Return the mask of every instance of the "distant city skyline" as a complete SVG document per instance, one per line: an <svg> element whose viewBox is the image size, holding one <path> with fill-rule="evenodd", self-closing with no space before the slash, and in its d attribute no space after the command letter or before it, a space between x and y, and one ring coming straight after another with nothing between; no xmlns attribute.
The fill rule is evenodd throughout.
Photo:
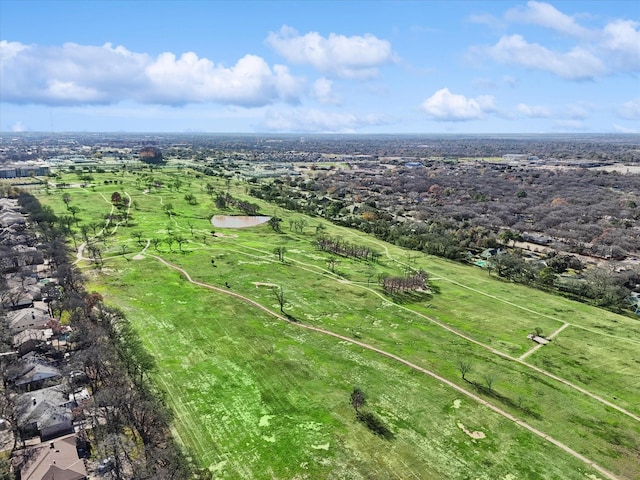
<svg viewBox="0 0 640 480"><path fill-rule="evenodd" d="M0 0L0 132L147 132L294 133L430 134L445 133L640 133L640 1L308 1L304 2L282 1L26 1Z"/></svg>

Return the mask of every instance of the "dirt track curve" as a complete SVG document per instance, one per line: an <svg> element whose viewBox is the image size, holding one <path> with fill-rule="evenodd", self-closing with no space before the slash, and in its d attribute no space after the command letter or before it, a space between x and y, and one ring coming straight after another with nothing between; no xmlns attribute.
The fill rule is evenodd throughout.
<svg viewBox="0 0 640 480"><path fill-rule="evenodd" d="M443 383L469 398L474 400L556 446L589 466L611 480L619 480L615 475L559 441L503 410L499 408L441 376L431 371L421 367L393 354L368 344L336 333L331 331L293 321L242 295L227 289L200 282L193 280L185 270L155 255L150 256L167 266L180 272L190 283L234 297L281 320L297 327L313 331L342 340L374 352L398 362L414 370L427 375Z"/></svg>
<svg viewBox="0 0 640 480"><path fill-rule="evenodd" d="M575 384L569 381L523 360L533 351L529 351L524 357L517 358L483 343L464 333L460 332L454 328L434 318L423 313L418 312L399 304L393 304L398 308L402 309L427 320L455 335L483 348L492 353L508 360L516 362L531 370L535 371L567 386L609 407L614 409L636 421L640 422L639 416ZM473 289L451 280L445 279L445 280L470 289L486 296L486 294L478 290ZM337 277L337 281L354 285L354 283ZM248 247L252 250L256 250L264 254L268 253L256 248ZM296 263L304 265L306 264L296 260L290 260ZM557 335L562 329L558 329L552 335ZM366 290L375 293L372 289L366 287ZM571 326L572 324L566 322L566 326ZM494 298L500 300L496 297L490 296ZM393 257L387 256L391 259Z"/></svg>

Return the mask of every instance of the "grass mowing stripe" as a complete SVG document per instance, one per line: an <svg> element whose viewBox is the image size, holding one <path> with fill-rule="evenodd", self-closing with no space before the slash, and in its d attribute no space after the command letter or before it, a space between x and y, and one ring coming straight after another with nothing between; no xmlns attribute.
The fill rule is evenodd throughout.
<svg viewBox="0 0 640 480"><path fill-rule="evenodd" d="M270 310L256 302L235 292L230 292L218 287L200 282L194 281L186 271L180 267L170 263L160 257L153 256L159 261L183 274L189 282L204 288L208 288L222 294L235 297L289 324L336 338L364 348L401 363L412 369L427 375L441 382L508 419L536 435L551 443L592 468L611 480L619 480L616 476L591 460L550 436L519 419L441 376L429 370L423 368L395 355L360 341L320 328L295 322Z"/></svg>

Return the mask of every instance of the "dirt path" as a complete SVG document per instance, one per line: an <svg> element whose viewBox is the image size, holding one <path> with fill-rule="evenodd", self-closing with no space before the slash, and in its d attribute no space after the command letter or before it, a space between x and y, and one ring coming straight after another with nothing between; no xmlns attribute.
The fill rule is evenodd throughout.
<svg viewBox="0 0 640 480"><path fill-rule="evenodd" d="M429 376L443 383L469 398L499 414L554 445L581 461L611 480L619 480L615 475L559 441L494 405L447 379L431 371L421 367L393 354L363 342L320 328L292 321L249 298L230 290L193 280L185 270L157 256L150 256L167 266L181 273L190 283L227 295L234 297L277 318L294 326L333 337L376 353L400 363L414 370Z"/></svg>
<svg viewBox="0 0 640 480"><path fill-rule="evenodd" d="M95 238L104 233L111 223L111 217L116 207L104 196L101 192L100 195L103 199L103 200L111 205L111 208L109 214L105 223L101 230L91 238ZM77 249L75 264L83 260L90 261L93 259L84 256L84 251L87 245L87 242L83 242ZM132 204L131 197L127 191L122 192L127 196L129 200L127 208L127 215L130 215L131 205ZM118 222L113 226L112 235L116 233L119 226L120 226L121 222Z"/></svg>
<svg viewBox="0 0 640 480"><path fill-rule="evenodd" d="M499 297L468 286L454 280L445 277L441 277L441 280L449 282L466 289L508 305L512 306L524 311L559 322L560 320L551 315L541 313L523 306L520 304L514 303ZM567 322L568 325L596 334L599 336L606 336L618 340L640 345L640 341L629 338L621 337L597 331L597 330L577 324Z"/></svg>
<svg viewBox="0 0 640 480"><path fill-rule="evenodd" d="M518 360L523 360L530 355L536 351L540 348L544 346L543 344L538 344L523 354L519 357L518 356ZM562 326L548 336L546 338L550 340L552 339L562 331L569 326L571 325L565 322Z"/></svg>
<svg viewBox="0 0 640 480"><path fill-rule="evenodd" d="M133 257L134 260L141 260L145 258L144 255L146 251L150 245L150 239L147 239L146 242L146 246L145 244L144 249L134 256Z"/></svg>
<svg viewBox="0 0 640 480"><path fill-rule="evenodd" d="M88 260L90 259L84 257L83 254L87 244L88 243L84 242L79 245L76 255L76 261L73 263L75 264L83 260Z"/></svg>
<svg viewBox="0 0 640 480"><path fill-rule="evenodd" d="M438 280L446 281L453 284L503 303L517 308L524 311L559 322L559 320L551 315L541 313L505 299L474 288L446 277L439 275ZM390 254L387 246L378 241L351 231L348 228L337 226L337 228L342 229L350 234L355 236L362 240L373 244L383 249L385 257L403 267L411 267L408 264L396 259ZM605 336L619 340L640 345L640 341L632 339L609 334L602 332L575 323L565 322L570 325L596 334L600 336Z"/></svg>
<svg viewBox="0 0 640 480"><path fill-rule="evenodd" d="M640 422L640 416L630 412L623 408L587 390L541 368L526 362L522 358L517 358L494 348L479 341L430 316L415 311L407 307L390 301L380 293L368 287L357 285L359 287L367 290L399 308L425 319L455 335L483 348L492 353L505 359L519 363L526 367L563 384L595 400L608 406L639 422ZM341 277L329 271L313 265L314 271L308 268L300 267L308 271L312 271L316 272L319 270L332 276L337 280ZM312 266L288 257L288 261L298 264ZM267 255L268 253L254 247L246 247ZM567 322L564 326L576 326ZM561 327L554 334L559 333L563 327ZM234 249L238 254L243 252ZM459 283L451 280L443 279L455 283ZM353 282L346 281L353 286ZM470 289L476 291L469 287L464 287Z"/></svg>

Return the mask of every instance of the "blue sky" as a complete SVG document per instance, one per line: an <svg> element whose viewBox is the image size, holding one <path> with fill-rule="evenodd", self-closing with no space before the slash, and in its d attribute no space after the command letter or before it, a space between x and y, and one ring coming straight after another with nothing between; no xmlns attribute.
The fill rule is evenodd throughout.
<svg viewBox="0 0 640 480"><path fill-rule="evenodd" d="M327 133L475 133L640 132L640 1L320 1L58 1L0 0L0 131L263 132Z"/></svg>

